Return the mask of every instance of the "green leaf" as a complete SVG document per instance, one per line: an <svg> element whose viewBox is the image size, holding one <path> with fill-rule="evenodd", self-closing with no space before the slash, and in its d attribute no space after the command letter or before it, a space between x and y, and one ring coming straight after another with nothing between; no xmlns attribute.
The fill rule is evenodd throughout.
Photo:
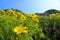
<svg viewBox="0 0 60 40"><path fill-rule="evenodd" d="M40 37L43 38L47 37L45 36L44 33L40 33Z"/></svg>

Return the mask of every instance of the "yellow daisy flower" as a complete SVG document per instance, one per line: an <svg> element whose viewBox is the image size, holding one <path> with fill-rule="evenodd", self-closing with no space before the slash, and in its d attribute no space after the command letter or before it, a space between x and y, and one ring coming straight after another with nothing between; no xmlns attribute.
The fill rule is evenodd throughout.
<svg viewBox="0 0 60 40"><path fill-rule="evenodd" d="M18 26L14 28L13 31L17 33L17 34L22 33L28 33L27 28L27 27Z"/></svg>
<svg viewBox="0 0 60 40"><path fill-rule="evenodd" d="M21 15L21 20L25 20L27 17L23 15L22 17Z"/></svg>

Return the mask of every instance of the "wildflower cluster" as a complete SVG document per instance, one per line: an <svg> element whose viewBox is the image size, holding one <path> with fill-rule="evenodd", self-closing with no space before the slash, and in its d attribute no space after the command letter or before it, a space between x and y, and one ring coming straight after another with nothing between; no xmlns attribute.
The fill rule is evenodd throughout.
<svg viewBox="0 0 60 40"><path fill-rule="evenodd" d="M44 38L45 36L43 32L42 33L42 28L39 23L39 17L35 14L24 14L23 12L16 10L10 9L6 9L8 10L0 10L0 39L3 40L33 40L33 36L37 36L35 35L39 33L40 37ZM43 35L43 36L42 37L42 35Z"/></svg>
<svg viewBox="0 0 60 40"><path fill-rule="evenodd" d="M38 17L36 14L26 14L27 17L33 19L31 20L39 22Z"/></svg>

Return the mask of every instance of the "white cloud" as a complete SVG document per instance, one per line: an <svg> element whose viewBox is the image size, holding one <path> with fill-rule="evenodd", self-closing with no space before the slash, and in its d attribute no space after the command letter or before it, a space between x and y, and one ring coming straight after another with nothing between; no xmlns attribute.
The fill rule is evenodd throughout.
<svg viewBox="0 0 60 40"><path fill-rule="evenodd" d="M60 5L59 0L48 0L47 3L48 1L47 5L47 9L48 8L60 9Z"/></svg>

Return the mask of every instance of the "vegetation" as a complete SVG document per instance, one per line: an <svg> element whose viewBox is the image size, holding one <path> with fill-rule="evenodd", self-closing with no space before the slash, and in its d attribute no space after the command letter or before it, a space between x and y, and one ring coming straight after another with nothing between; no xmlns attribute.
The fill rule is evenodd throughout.
<svg viewBox="0 0 60 40"><path fill-rule="evenodd" d="M58 13L59 14L54 13L56 14L51 14L48 16L47 17L43 16L39 16L35 14L25 14L22 12L18 10L10 9L6 9L8 10L0 10L0 40L58 40L58 39L60 36L60 14Z"/></svg>

